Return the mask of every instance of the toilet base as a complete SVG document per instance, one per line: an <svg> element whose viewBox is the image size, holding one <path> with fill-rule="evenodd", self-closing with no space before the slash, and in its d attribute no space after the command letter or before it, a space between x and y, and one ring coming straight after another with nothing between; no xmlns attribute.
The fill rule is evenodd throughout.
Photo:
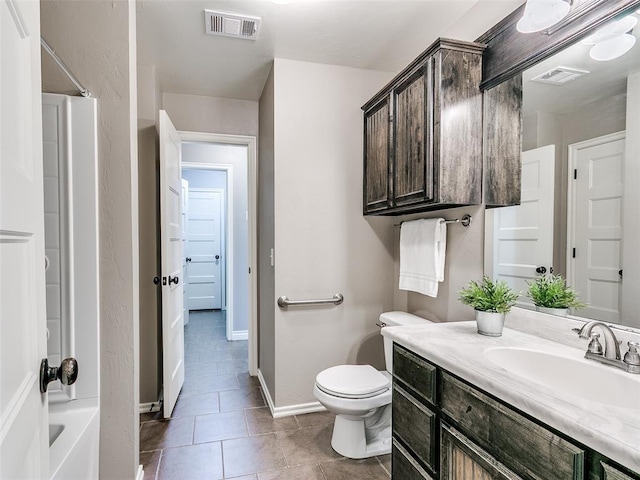
<svg viewBox="0 0 640 480"><path fill-rule="evenodd" d="M373 411L370 415L363 417L356 417L340 414L336 415L331 443L332 448L341 455L349 458L360 459L391 453L391 405L387 405Z"/></svg>

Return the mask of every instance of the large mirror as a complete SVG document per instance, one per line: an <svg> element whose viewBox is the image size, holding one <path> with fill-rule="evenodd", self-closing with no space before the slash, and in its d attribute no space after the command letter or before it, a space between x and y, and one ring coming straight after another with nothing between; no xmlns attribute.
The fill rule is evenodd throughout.
<svg viewBox="0 0 640 480"><path fill-rule="evenodd" d="M580 41L523 72L523 120L522 201L520 206L487 210L485 258L485 270L488 275L505 280L518 290L525 292L529 282L545 271L563 275L588 307L569 312L575 316L640 327L640 285L637 274L640 263L640 239L638 235L640 204L636 191L640 189L640 137L635 117L640 116L640 42L621 56L607 60L634 43L640 32L640 26L632 28L640 15L632 12L627 18L615 20L629 23L625 25L606 25L611 31L617 28L620 39L611 41L612 33ZM523 296L519 306L534 308L530 300Z"/></svg>

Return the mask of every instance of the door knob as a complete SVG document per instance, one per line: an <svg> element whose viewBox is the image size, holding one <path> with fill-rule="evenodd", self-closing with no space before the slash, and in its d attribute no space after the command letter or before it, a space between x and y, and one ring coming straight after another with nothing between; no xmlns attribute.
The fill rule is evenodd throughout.
<svg viewBox="0 0 640 480"><path fill-rule="evenodd" d="M173 283L175 283L177 286L179 282L179 277L177 276L173 277L169 276L168 280L168 284L171 285Z"/></svg>
<svg viewBox="0 0 640 480"><path fill-rule="evenodd" d="M190 257L186 257L186 262L191 262L192 260L192 258Z"/></svg>
<svg viewBox="0 0 640 480"><path fill-rule="evenodd" d="M220 256L221 255L215 255L215 259L218 260L219 260Z"/></svg>
<svg viewBox="0 0 640 480"><path fill-rule="evenodd" d="M59 379L63 385L71 385L75 383L78 375L78 365L75 358L67 358L62 361L60 367L50 367L48 363L48 359L44 358L41 362L40 371L40 389L41 393L46 393L49 383Z"/></svg>
<svg viewBox="0 0 640 480"><path fill-rule="evenodd" d="M536 273L541 274L545 274L547 271L546 267L542 266L540 266L535 269Z"/></svg>

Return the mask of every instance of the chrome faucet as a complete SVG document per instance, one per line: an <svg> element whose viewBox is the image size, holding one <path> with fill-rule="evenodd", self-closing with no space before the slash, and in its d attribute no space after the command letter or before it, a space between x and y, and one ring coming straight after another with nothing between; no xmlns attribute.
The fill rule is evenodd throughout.
<svg viewBox="0 0 640 480"><path fill-rule="evenodd" d="M630 373L640 374L640 355L637 350L640 346L640 342L628 341L628 351L622 360L619 346L621 342L617 340L616 336L609 326L599 321L592 321L585 324L581 329L572 329L577 332L580 338L591 340L584 358L593 360L622 369ZM598 339L600 335L596 333L592 333L593 328L597 326L601 328L604 334L605 340L605 346L604 353Z"/></svg>

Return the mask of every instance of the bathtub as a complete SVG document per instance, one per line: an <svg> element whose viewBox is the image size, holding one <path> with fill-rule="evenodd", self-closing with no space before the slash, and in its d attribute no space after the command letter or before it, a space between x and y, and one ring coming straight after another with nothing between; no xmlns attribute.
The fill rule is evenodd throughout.
<svg viewBox="0 0 640 480"><path fill-rule="evenodd" d="M49 429L50 447L49 452L50 480L87 480L98 479L99 433L99 410L98 399L84 399L65 402L49 404Z"/></svg>

